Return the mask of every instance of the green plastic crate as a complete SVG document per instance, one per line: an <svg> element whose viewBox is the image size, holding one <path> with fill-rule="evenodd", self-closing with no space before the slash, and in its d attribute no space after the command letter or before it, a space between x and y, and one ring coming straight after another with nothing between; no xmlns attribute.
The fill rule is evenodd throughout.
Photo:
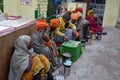
<svg viewBox="0 0 120 80"><path fill-rule="evenodd" d="M69 52L71 55L71 59L73 62L77 60L82 54L81 46L81 42L79 41L75 41L71 40L68 42L61 43L63 44L60 46L60 52L61 54L65 52Z"/></svg>

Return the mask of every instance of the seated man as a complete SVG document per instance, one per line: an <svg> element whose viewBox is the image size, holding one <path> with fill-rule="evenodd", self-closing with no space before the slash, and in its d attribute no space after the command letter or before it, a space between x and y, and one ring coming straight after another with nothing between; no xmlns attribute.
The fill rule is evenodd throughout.
<svg viewBox="0 0 120 80"><path fill-rule="evenodd" d="M48 26L47 32L49 36L49 38L53 41L54 41L56 35L55 34L55 30L59 25L60 22L58 18L52 18L54 19L50 19L49 28ZM59 48L57 48L58 44L56 47L56 44L54 42L52 43L53 47L56 51L57 55L57 57L60 57L59 53L57 49Z"/></svg>
<svg viewBox="0 0 120 80"><path fill-rule="evenodd" d="M80 30L81 34L81 38L86 40L89 34L89 22L85 19L83 17L83 10L80 6L80 8L78 8L74 11L77 13L78 17L78 19L76 23L74 24L76 25L78 30Z"/></svg>
<svg viewBox="0 0 120 80"><path fill-rule="evenodd" d="M72 13L71 16L71 23L72 23L78 28L76 29L79 37L78 36L78 40L80 40L80 37L82 33L81 34L82 30L80 30L78 26L80 25L77 25L77 20L78 22L79 17L77 13Z"/></svg>
<svg viewBox="0 0 120 80"><path fill-rule="evenodd" d="M60 23L56 30L55 31L56 36L55 41L57 43L61 43L65 41L72 40L74 40L78 38L78 35L76 35L76 26L73 24L69 22L71 18L71 13L69 10L68 12L63 15L63 16L59 18Z"/></svg>
<svg viewBox="0 0 120 80"><path fill-rule="evenodd" d="M78 20L78 16L77 13L72 13L71 16L71 23L76 24L77 20ZM77 28L77 25L76 26Z"/></svg>
<svg viewBox="0 0 120 80"><path fill-rule="evenodd" d="M15 42L14 45L15 49L13 54L11 58L10 65L9 73L8 78L8 80L43 80L45 74L47 73L49 76L47 77L52 78L48 80L53 80L53 78L50 73L48 74L50 68L50 64L48 59L42 54L38 55L36 55L36 53L31 49L32 47L31 37L27 35L23 35L19 37L18 38Z"/></svg>
<svg viewBox="0 0 120 80"><path fill-rule="evenodd" d="M48 23L47 25L46 20L39 20L36 25L36 29L32 36L33 46L34 51L38 54L44 54L49 60L52 64L52 66L51 64L52 68L56 68L58 65L57 51L55 47L54 49L53 46L54 46L52 40L49 38L46 30L48 29Z"/></svg>
<svg viewBox="0 0 120 80"><path fill-rule="evenodd" d="M59 25L60 22L58 18L54 18L50 20L49 24L48 33L51 40L54 40L55 36L55 30Z"/></svg>

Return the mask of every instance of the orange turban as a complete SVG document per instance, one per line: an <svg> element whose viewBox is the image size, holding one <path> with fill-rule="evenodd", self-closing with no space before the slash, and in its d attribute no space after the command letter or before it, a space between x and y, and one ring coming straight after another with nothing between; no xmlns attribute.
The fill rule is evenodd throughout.
<svg viewBox="0 0 120 80"><path fill-rule="evenodd" d="M43 27L47 29L48 27L48 23L46 23L46 20L39 20L36 25L36 28L37 30Z"/></svg>
<svg viewBox="0 0 120 80"><path fill-rule="evenodd" d="M74 20L78 20L78 15L76 13L72 13L71 15L71 19Z"/></svg>
<svg viewBox="0 0 120 80"><path fill-rule="evenodd" d="M58 27L60 22L59 19L51 19L50 22L50 27L55 28L57 28Z"/></svg>

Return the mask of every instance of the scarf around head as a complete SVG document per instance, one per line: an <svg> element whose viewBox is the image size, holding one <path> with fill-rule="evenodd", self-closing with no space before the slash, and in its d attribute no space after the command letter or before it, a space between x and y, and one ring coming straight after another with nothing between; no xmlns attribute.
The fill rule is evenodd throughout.
<svg viewBox="0 0 120 80"><path fill-rule="evenodd" d="M95 13L94 12L93 10L89 10L87 14L87 16L91 17L92 18L94 17L90 15Z"/></svg>
<svg viewBox="0 0 120 80"><path fill-rule="evenodd" d="M15 41L14 45L15 49L13 54L11 58L10 65L10 69L9 73L8 80L20 80L25 70L28 66L29 58L32 53L32 51L31 53L28 49L28 46L31 40L31 37L27 35L23 35L21 36Z"/></svg>
<svg viewBox="0 0 120 80"><path fill-rule="evenodd" d="M78 8L77 7L76 12L80 12L83 13L83 8L79 7L81 8Z"/></svg>
<svg viewBox="0 0 120 80"><path fill-rule="evenodd" d="M50 27L53 28L57 28L58 27L60 22L59 19L51 19L50 22Z"/></svg>
<svg viewBox="0 0 120 80"><path fill-rule="evenodd" d="M37 30L44 27L45 28L47 29L48 27L48 23L46 23L46 20L42 19L44 20L38 20L38 22L36 24L36 28Z"/></svg>

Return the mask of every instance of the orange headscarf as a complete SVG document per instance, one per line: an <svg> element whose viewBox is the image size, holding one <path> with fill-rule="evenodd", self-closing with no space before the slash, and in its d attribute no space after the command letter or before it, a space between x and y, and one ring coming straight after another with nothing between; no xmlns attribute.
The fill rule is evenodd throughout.
<svg viewBox="0 0 120 80"><path fill-rule="evenodd" d="M47 29L48 27L48 23L46 23L46 20L39 20L36 25L36 28L37 30L43 27Z"/></svg>
<svg viewBox="0 0 120 80"><path fill-rule="evenodd" d="M59 19L51 19L50 22L50 27L55 28L57 28L58 27L60 22Z"/></svg>
<svg viewBox="0 0 120 80"><path fill-rule="evenodd" d="M71 19L74 20L78 20L78 15L76 13L72 13L71 15Z"/></svg>

